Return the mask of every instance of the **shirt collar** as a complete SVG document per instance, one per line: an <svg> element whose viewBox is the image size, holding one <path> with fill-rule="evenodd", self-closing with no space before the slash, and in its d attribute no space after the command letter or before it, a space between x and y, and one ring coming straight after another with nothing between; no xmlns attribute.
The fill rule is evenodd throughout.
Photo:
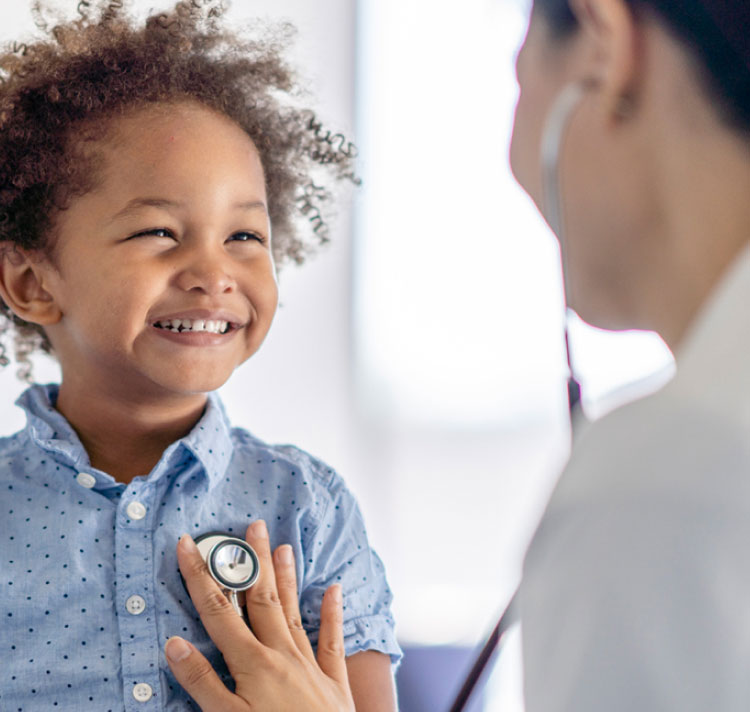
<svg viewBox="0 0 750 712"><path fill-rule="evenodd" d="M26 412L28 435L39 447L57 456L78 471L90 469L89 458L75 431L65 418L54 406L59 390L58 384L33 385L21 394L15 403ZM185 437L169 446L152 472L154 478L161 476L165 470L171 470L174 462L181 459L178 451L184 447L194 456L210 479L215 480L224 476L233 453L230 423L220 399L216 392L208 395L206 408L199 421Z"/></svg>
<svg viewBox="0 0 750 712"><path fill-rule="evenodd" d="M209 393L207 405L203 415L192 431L181 440L182 444L189 449L202 465L209 477L213 479L224 477L233 453L233 442L231 436L231 427L227 414L217 393Z"/></svg>

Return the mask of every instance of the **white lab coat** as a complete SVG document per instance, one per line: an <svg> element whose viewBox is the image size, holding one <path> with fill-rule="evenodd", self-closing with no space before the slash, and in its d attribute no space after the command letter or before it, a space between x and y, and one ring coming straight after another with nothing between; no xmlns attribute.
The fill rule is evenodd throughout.
<svg viewBox="0 0 750 712"><path fill-rule="evenodd" d="M591 426L576 445L527 554L521 592L526 712L750 711L750 247L738 257L692 327L677 355L677 375L661 392L620 409Z"/></svg>

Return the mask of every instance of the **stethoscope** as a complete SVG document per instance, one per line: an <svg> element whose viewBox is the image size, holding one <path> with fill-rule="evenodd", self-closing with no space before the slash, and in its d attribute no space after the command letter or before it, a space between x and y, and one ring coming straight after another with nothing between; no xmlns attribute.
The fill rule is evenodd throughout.
<svg viewBox="0 0 750 712"><path fill-rule="evenodd" d="M195 543L207 566L210 575L222 589L236 612L244 619L242 608L244 597L240 600L239 596L252 587L257 581L260 571L259 559L255 551L245 540L220 532L211 532L195 537Z"/></svg>

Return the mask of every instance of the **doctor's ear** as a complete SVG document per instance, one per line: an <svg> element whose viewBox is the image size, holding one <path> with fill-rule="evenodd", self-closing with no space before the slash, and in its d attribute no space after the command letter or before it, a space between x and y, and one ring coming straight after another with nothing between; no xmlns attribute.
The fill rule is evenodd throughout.
<svg viewBox="0 0 750 712"><path fill-rule="evenodd" d="M14 314L25 321L43 326L53 324L60 320L61 312L52 296L44 287L46 273L52 268L47 259L38 253L25 250L10 242L0 242L0 296Z"/></svg>
<svg viewBox="0 0 750 712"><path fill-rule="evenodd" d="M633 108L639 80L640 61L639 50L642 30L627 0L570 0L570 6L580 25L591 50L588 56L588 77L598 90L603 101L602 108L608 115L616 120L626 118Z"/></svg>

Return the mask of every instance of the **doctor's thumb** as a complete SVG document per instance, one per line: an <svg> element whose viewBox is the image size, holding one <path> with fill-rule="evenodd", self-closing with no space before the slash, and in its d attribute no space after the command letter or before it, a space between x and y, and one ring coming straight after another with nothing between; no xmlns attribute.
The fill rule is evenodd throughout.
<svg viewBox="0 0 750 712"><path fill-rule="evenodd" d="M176 679L185 690L198 704L203 712L234 712L247 707L237 707L237 698L226 687L205 657L190 643L179 637L175 636L168 639L165 646L165 654L170 667Z"/></svg>

